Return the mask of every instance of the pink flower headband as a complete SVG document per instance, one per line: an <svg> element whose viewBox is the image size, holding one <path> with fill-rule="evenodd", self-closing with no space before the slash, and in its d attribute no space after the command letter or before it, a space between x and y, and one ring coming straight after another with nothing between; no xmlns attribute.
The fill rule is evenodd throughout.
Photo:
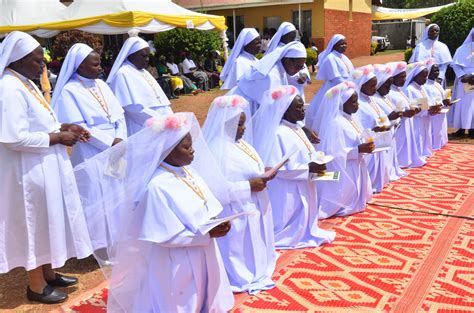
<svg viewBox="0 0 474 313"><path fill-rule="evenodd" d="M368 65L361 67L354 70L352 76L353 79L358 79L362 77L363 76L368 76L374 69L375 68L371 65Z"/></svg>
<svg viewBox="0 0 474 313"><path fill-rule="evenodd" d="M145 122L145 126L154 130L158 132L161 132L166 129L171 130L175 130L180 128L184 125L188 124L188 120L185 114L181 113L177 113L164 117L154 117L150 118Z"/></svg>
<svg viewBox="0 0 474 313"><path fill-rule="evenodd" d="M296 87L292 86L285 86L276 89L272 91L271 96L273 100L276 100L286 95L294 95L296 92Z"/></svg>
<svg viewBox="0 0 474 313"><path fill-rule="evenodd" d="M433 58L429 58L425 60L425 66L433 66L431 65L435 64L435 59Z"/></svg>
<svg viewBox="0 0 474 313"><path fill-rule="evenodd" d="M243 97L235 95L230 95L232 96L222 96L218 97L213 100L213 105L215 105L220 108L230 107L233 108L244 108L248 105L246 101Z"/></svg>
<svg viewBox="0 0 474 313"><path fill-rule="evenodd" d="M330 99L343 92L349 89L355 89L355 84L351 81L346 81L342 83L341 83L330 89L326 92L326 96L329 100Z"/></svg>

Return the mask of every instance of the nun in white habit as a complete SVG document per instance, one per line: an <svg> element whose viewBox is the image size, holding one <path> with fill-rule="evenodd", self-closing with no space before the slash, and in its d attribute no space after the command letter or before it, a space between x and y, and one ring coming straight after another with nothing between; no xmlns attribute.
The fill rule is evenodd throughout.
<svg viewBox="0 0 474 313"><path fill-rule="evenodd" d="M363 128L370 131L377 132L385 132L390 131L390 122L386 114L379 105L375 102L374 97L376 91L377 81L372 64L354 69L353 78L359 91L359 108L356 114ZM393 165L389 157L388 151L380 151L366 156L368 168L374 192L379 193L388 183L390 179L390 172Z"/></svg>
<svg viewBox="0 0 474 313"><path fill-rule="evenodd" d="M398 130L395 134L395 138L397 142L397 159L401 168L408 168L421 167L426 163L426 159L422 157L417 145L416 140L413 120L415 115L421 111L415 108L410 107L410 100L404 92L402 87L403 87L406 81L406 70L407 66L406 62L393 62L387 64L392 67L393 72L392 73L393 83L387 97L398 108L402 108L403 112L400 122L400 126Z"/></svg>
<svg viewBox="0 0 474 313"><path fill-rule="evenodd" d="M391 86L393 82L392 73L392 67L384 64L376 64L374 67L377 79L377 83L376 87L377 91L373 98L375 102L384 112L389 120L395 126L390 129L392 137L392 143L391 148L388 152L388 160L392 162L392 166L390 170L390 181L395 181L408 174L402 170L398 163L397 152L396 133L400 130L399 126L401 122L401 118L403 109L402 107L397 107L396 103L393 103L387 95L390 91Z"/></svg>
<svg viewBox="0 0 474 313"><path fill-rule="evenodd" d="M250 69L251 65L259 60L254 56L260 51L261 45L261 39L259 33L253 28L244 28L240 33L235 43L230 55L220 73L220 78L223 82L221 90L231 89L236 86L239 79L244 73Z"/></svg>
<svg viewBox="0 0 474 313"><path fill-rule="evenodd" d="M107 84L98 78L100 71L100 55L86 44L78 43L70 48L61 68L52 99L52 106L57 115L60 122L78 124L87 129L91 134L90 142L81 142L74 146L72 150L71 161L74 166L86 160L127 138L127 132L123 110L119 102Z"/></svg>
<svg viewBox="0 0 474 313"><path fill-rule="evenodd" d="M245 73L240 79L236 87L229 91L226 95L239 95L245 98L250 104L250 109L246 110L246 116L252 116L263 102L265 92L276 88L283 85L288 85L288 76L294 75L304 67L307 55L304 45L299 42L293 42L289 43L283 47L274 51L252 65L250 70Z"/></svg>
<svg viewBox="0 0 474 313"><path fill-rule="evenodd" d="M429 24L425 29L420 42L416 46L408 63L420 62L424 62L427 58L434 58L436 63L439 67L440 71L439 78L442 84L446 86L445 78L445 74L448 67L452 63L452 58L449 50L446 44L439 41L439 37L440 29L437 24Z"/></svg>
<svg viewBox="0 0 474 313"><path fill-rule="evenodd" d="M316 77L317 80L324 80L323 84L311 101L306 117L306 126L316 131L318 131L321 124L319 117L318 111L326 91L335 86L345 81L350 79L352 72L354 68L351 62L344 54L347 48L346 38L342 35L336 33L331 39L326 49L318 55L318 64L317 62L318 71Z"/></svg>
<svg viewBox="0 0 474 313"><path fill-rule="evenodd" d="M52 269L62 267L68 259L73 257L84 258L93 253L72 168L65 146L70 146L80 140L87 140L89 134L80 126L68 124L60 124L54 112L32 80L39 78L42 71L43 59L43 51L39 43L32 37L26 33L14 31L7 35L0 47L0 185L1 189L0 224L0 273L6 273L15 267L23 267L28 271L29 283L27 294L28 300L52 304L67 300L67 294L54 288L70 286L77 283L77 279L56 274Z"/></svg>
<svg viewBox="0 0 474 313"><path fill-rule="evenodd" d="M407 66L407 78L404 87L404 92L411 101L415 101L424 98L428 100L429 96L424 86L426 84L428 76L428 70L424 62L415 62L417 63L412 63ZM415 138L418 149L422 157L429 158L432 154L432 137L430 110L423 110L414 117L414 122Z"/></svg>
<svg viewBox="0 0 474 313"><path fill-rule="evenodd" d="M148 67L150 50L147 42L139 37L130 37L124 43L107 79L107 82L125 111L125 116L127 124L128 133L129 137L144 127L144 123L148 118L160 115L167 115L172 113L170 102L156 80L146 69Z"/></svg>
<svg viewBox="0 0 474 313"><path fill-rule="evenodd" d="M224 211L219 201L228 202L227 187L205 142L194 114L190 113L176 113L166 117L162 116L148 120L144 129L124 142L75 168L76 175L81 178L83 191L105 185L115 186L117 182L121 183L124 192L105 194L88 203L89 209L102 209L102 202L108 203L116 210L123 212L117 241L109 249L112 267L109 279L109 298L107 310L113 312L226 312L233 308L234 299L215 238L225 235L231 227L229 222L220 223L209 231L204 231L202 227Z"/></svg>
<svg viewBox="0 0 474 313"><path fill-rule="evenodd" d="M459 103L455 104L453 111L451 109L449 121L451 127L460 128L457 132L458 136L464 136L465 129L469 129L469 137L474 138L474 91L465 92L464 85L472 87L474 83L474 28L472 28L462 45L456 50L453 62L453 68L456 74L456 80L453 89L453 99L460 99Z"/></svg>
<svg viewBox="0 0 474 313"><path fill-rule="evenodd" d="M323 173L326 167L318 164L313 161L316 157L316 151L298 122L304 120L304 103L294 86L288 85L266 92L266 101L256 113L252 121L254 130L254 146L261 157L266 167L272 167L276 165L288 154L294 153L284 167L279 170L275 179L268 183L268 190L272 206L275 240L276 249L292 249L318 246L322 244L332 242L336 233L319 228L318 223L318 203L316 182L312 180L313 174L319 175Z"/></svg>
<svg viewBox="0 0 474 313"><path fill-rule="evenodd" d="M232 228L226 236L217 240L233 292L242 292L247 291L251 294L255 294L262 290L266 290L276 286L271 278L275 269L276 261L272 214L270 201L266 188L267 181L272 177L266 178L261 177L265 171L264 164L255 150L247 141L242 138L245 132L252 132L251 122L247 120L243 109L249 104L241 96L222 96L215 99L212 104L203 128L203 134L216 160L218 165L231 187L230 193L232 197L230 204L224 205L223 215L229 215L244 211L255 213L253 215L240 217L232 223ZM245 138L251 141L251 134Z"/></svg>
<svg viewBox="0 0 474 313"><path fill-rule="evenodd" d="M297 31L295 26L291 23L287 22L283 22L279 27L277 31L273 37L272 37L265 55L269 54L276 49L284 46L287 44L296 40ZM304 89L307 85L312 83L309 71L305 63L305 67L296 74L292 76L288 76L288 84L292 85L296 87L300 96L305 100Z"/></svg>
<svg viewBox="0 0 474 313"><path fill-rule="evenodd" d="M354 83L347 81L328 90L323 100L323 106L320 112L326 121L321 127L320 134L322 138L318 148L327 154L336 158L328 164L328 171L340 171L340 179L336 182L318 182L318 197L320 206L319 219L328 218L332 216L344 216L360 212L364 210L368 201L372 199L372 187L365 159L364 153L371 153L375 147L373 143L363 143L362 138L362 128L355 114L358 109L358 97Z"/></svg>
<svg viewBox="0 0 474 313"><path fill-rule="evenodd" d="M433 150L438 150L444 147L448 142L448 137L447 114L439 111L444 107L447 108L451 104L449 99L447 99L447 91L436 81L439 74L439 68L434 59L430 58L425 61L429 73L427 82L424 86L429 98L429 102L431 106L438 106L440 110L432 113L431 115L432 137L432 146Z"/></svg>

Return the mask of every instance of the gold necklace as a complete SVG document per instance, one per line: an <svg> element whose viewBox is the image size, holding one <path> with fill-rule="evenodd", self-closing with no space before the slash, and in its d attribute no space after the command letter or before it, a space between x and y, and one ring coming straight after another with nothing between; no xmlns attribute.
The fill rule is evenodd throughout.
<svg viewBox="0 0 474 313"><path fill-rule="evenodd" d="M109 108L101 89L99 85L94 81L100 93L100 96L93 91L88 87L86 85L77 75L77 78L84 88L86 88L89 92L96 100L100 105L103 110L106 114L110 124L111 122L111 116L109 112Z"/></svg>
<svg viewBox="0 0 474 313"><path fill-rule="evenodd" d="M383 124L384 124L386 120L385 117L383 117L381 112L378 106L375 102L372 97L368 96L369 102L369 103L371 106L376 112L379 118L379 122Z"/></svg>
<svg viewBox="0 0 474 313"><path fill-rule="evenodd" d="M350 75L350 68L344 59L343 60L342 53L340 57L339 57L346 68L348 74L349 73Z"/></svg>
<svg viewBox="0 0 474 313"><path fill-rule="evenodd" d="M443 95L445 91L444 90L443 88L438 82L434 81L434 86L437 88L441 95L441 98L444 98L444 95Z"/></svg>
<svg viewBox="0 0 474 313"><path fill-rule="evenodd" d="M254 154L250 148L241 140L240 140L236 142L237 149L238 148L246 154L258 164L260 164L258 157Z"/></svg>
<svg viewBox="0 0 474 313"><path fill-rule="evenodd" d="M50 114L52 118L56 121L56 119L52 110L49 104L44 97L41 92L39 92L33 82L32 82L28 79L27 78L27 82L23 81L18 75L18 74L9 68L6 69L19 80L25 87L40 103Z"/></svg>
<svg viewBox="0 0 474 313"><path fill-rule="evenodd" d="M308 150L309 157L311 158L312 156L312 145L307 138L305 133L301 134L302 130L298 127L294 128L290 127L305 145Z"/></svg>
<svg viewBox="0 0 474 313"><path fill-rule="evenodd" d="M410 99L405 95L401 89L401 87L397 86L396 87L396 88L398 92L399 93L405 98L408 103L410 103Z"/></svg>
<svg viewBox="0 0 474 313"><path fill-rule="evenodd" d="M396 110L396 109L395 105L391 102L392 101L385 96L382 96L382 98L386 104L387 103L391 108L391 109Z"/></svg>
<svg viewBox="0 0 474 313"><path fill-rule="evenodd" d="M361 135L362 131L358 126L356 122L355 124L355 120L354 122L351 117L350 119L347 117L345 117L350 123L359 135L360 133Z"/></svg>
<svg viewBox="0 0 474 313"><path fill-rule="evenodd" d="M203 200L205 205L207 204L207 200L203 192L197 184L195 183L194 178L190 172L184 167L181 167L185 173L186 174L184 178L179 175L173 170L169 168L162 164L161 163L161 167L162 167L167 171L175 175L175 177L183 182L197 195ZM188 178L190 182L187 181Z"/></svg>
<svg viewBox="0 0 474 313"><path fill-rule="evenodd" d="M154 81L151 81L151 79L155 80L154 79L149 72L144 69L142 73L142 75L147 83L151 88L153 91L157 99L160 100L160 97L157 91L156 90L156 85L155 86ZM158 84L157 82L155 83Z"/></svg>

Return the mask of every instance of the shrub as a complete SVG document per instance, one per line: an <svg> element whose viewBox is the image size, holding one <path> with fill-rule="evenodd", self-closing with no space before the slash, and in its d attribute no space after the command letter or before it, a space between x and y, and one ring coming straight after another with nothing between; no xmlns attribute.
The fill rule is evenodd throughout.
<svg viewBox="0 0 474 313"><path fill-rule="evenodd" d="M371 43L371 48L370 55L375 55L377 53L378 43L374 42Z"/></svg>
<svg viewBox="0 0 474 313"><path fill-rule="evenodd" d="M62 32L55 37L51 50L53 59L61 60L65 57L68 51L74 44L79 43L83 43L88 45L96 51L97 53L102 54L103 45L101 40L99 36L89 33L77 30L70 31Z"/></svg>
<svg viewBox="0 0 474 313"><path fill-rule="evenodd" d="M451 6L443 9L433 15L431 19L432 22L438 24L440 27L440 41L444 42L449 48L452 55L463 42L474 24L474 1L470 0L460 0Z"/></svg>
<svg viewBox="0 0 474 313"><path fill-rule="evenodd" d="M306 48L307 56L306 64L307 66L316 65L317 61L317 57L318 55L316 51L310 48Z"/></svg>
<svg viewBox="0 0 474 313"><path fill-rule="evenodd" d="M173 55L176 57L183 51L190 51L194 57L207 56L209 52L222 49L222 41L217 31L203 31L192 29L176 28L169 31L157 33L155 36L154 44L158 55Z"/></svg>
<svg viewBox="0 0 474 313"><path fill-rule="evenodd" d="M405 62L407 62L408 63L413 53L413 48L409 48L405 50L404 55Z"/></svg>

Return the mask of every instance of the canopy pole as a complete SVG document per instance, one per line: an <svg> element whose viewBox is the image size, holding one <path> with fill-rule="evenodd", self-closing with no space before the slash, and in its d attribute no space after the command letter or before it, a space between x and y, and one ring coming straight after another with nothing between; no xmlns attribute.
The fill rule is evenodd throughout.
<svg viewBox="0 0 474 313"><path fill-rule="evenodd" d="M299 32L302 32L301 23L302 16L301 12L302 14L301 9L301 3L298 3L298 28Z"/></svg>
<svg viewBox="0 0 474 313"><path fill-rule="evenodd" d="M233 41L235 45L236 39L236 20L235 9L232 9L233 15Z"/></svg>
<svg viewBox="0 0 474 313"><path fill-rule="evenodd" d="M220 37L222 40L222 44L224 55L224 60L227 61L228 57L228 40L225 29L224 31L223 29L221 32L220 30Z"/></svg>

